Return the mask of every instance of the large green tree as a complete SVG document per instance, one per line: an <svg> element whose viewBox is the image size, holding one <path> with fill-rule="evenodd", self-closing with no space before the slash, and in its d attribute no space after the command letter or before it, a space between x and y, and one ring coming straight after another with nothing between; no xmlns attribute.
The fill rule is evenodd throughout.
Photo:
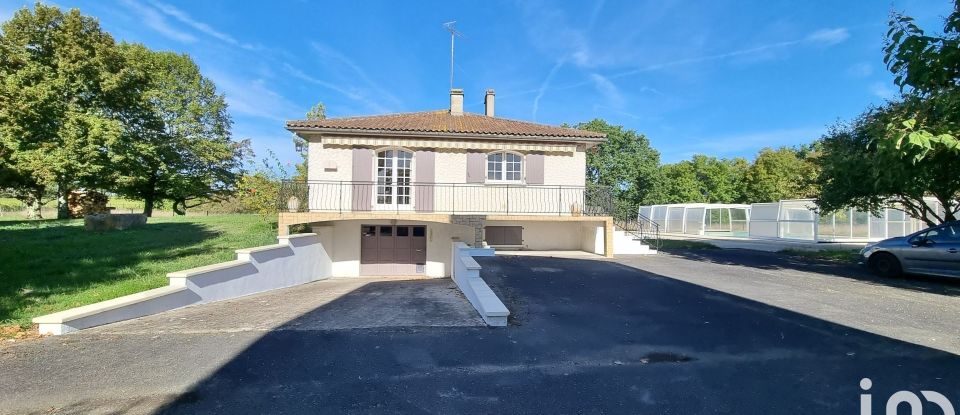
<svg viewBox="0 0 960 415"><path fill-rule="evenodd" d="M577 124L575 128L608 134L606 141L590 149L587 153L586 158L588 183L593 186L612 189L619 208L625 211L636 212L636 207L645 203L650 203L651 199L656 193L656 188L659 184L659 152L652 148L648 139L643 135L616 125L612 125L601 119L596 119L589 122Z"/></svg>
<svg viewBox="0 0 960 415"><path fill-rule="evenodd" d="M876 213L891 204L931 225L956 220L960 209L956 201L960 195L960 157L945 151L931 151L918 161L887 149L880 144L887 135L890 122L901 114L896 102L883 107L869 110L851 123L834 126L820 141L821 149L817 161L822 170L818 179L820 192L816 202L821 210L830 211L851 207ZM934 197L944 208L946 212L940 213L932 203L928 203L927 197Z"/></svg>
<svg viewBox="0 0 960 415"><path fill-rule="evenodd" d="M895 83L900 87L902 98L898 105L888 107L884 110L889 119L885 134L877 136L879 150L897 153L901 156L916 161L928 156L935 158L940 151L960 156L960 83L960 1L955 1L954 10L945 20L942 33L930 33L917 26L914 19L901 13L893 13L888 24L887 41L884 50L884 62L895 76Z"/></svg>
<svg viewBox="0 0 960 415"><path fill-rule="evenodd" d="M661 170L662 174L662 181L656 203L734 203L742 200L743 177L748 166L747 161L741 158L723 159L697 154L690 159L673 164L664 165Z"/></svg>
<svg viewBox="0 0 960 415"><path fill-rule="evenodd" d="M742 200L750 202L770 202L785 199L808 198L817 196L816 180L819 173L817 166L813 161L816 153L810 148L803 147L799 148L781 147L776 149L765 148L760 151L744 175Z"/></svg>
<svg viewBox="0 0 960 415"><path fill-rule="evenodd" d="M144 214L150 216L155 206L163 201L171 202L175 212L182 215L190 207L231 195L242 172L242 166L249 152L247 141L233 142L230 133L231 121L224 96L218 92L213 82L201 74L199 68L188 55L169 52L156 52L138 44L122 44L120 48L128 66L146 80L144 89L139 97L137 117L128 120L126 138L110 148L110 154L117 173L115 180L117 193L144 200Z"/></svg>
<svg viewBox="0 0 960 415"><path fill-rule="evenodd" d="M76 8L65 13L58 8L37 3L33 10L23 8L2 25L0 37L0 154L6 171L3 186L14 187L22 198L32 203L40 198L48 189L55 188L58 194L58 217L68 217L66 197L73 188L96 185L106 173L106 149L123 135L125 113L131 96L136 96L141 81L136 74L126 68L111 36L102 31L96 19L82 15Z"/></svg>

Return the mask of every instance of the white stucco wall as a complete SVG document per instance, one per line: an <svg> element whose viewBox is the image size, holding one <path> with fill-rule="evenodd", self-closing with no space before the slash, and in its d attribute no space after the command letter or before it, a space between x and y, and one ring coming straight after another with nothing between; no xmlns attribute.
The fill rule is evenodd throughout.
<svg viewBox="0 0 960 415"><path fill-rule="evenodd" d="M544 159L544 184L548 185L585 186L585 151L575 151L577 152L559 154L551 153L546 155Z"/></svg>
<svg viewBox="0 0 960 415"><path fill-rule="evenodd" d="M583 246L581 222L553 222L531 221L486 221L487 226L523 226L522 236L524 248L532 250L581 250Z"/></svg>
<svg viewBox="0 0 960 415"><path fill-rule="evenodd" d="M310 141L308 147L308 179L312 181L348 181L352 180L352 149L343 147L325 147L318 141ZM329 167L335 166L335 168L324 168Z"/></svg>
<svg viewBox="0 0 960 415"><path fill-rule="evenodd" d="M581 224L581 250L601 255L605 255L605 240L604 233L605 231L603 223L595 222L585 222Z"/></svg>
<svg viewBox="0 0 960 415"><path fill-rule="evenodd" d="M466 183L467 161L467 153L463 151L442 150L437 152L435 158L435 183Z"/></svg>
<svg viewBox="0 0 960 415"><path fill-rule="evenodd" d="M450 258L451 243L455 241L473 241L473 229L465 226L430 222L410 221L398 221L392 224L390 220L348 220L326 224L314 225L311 230L319 236L329 255L332 263L331 274L335 277L360 277L360 234L362 225L415 225L427 227L427 259L425 269L425 276L438 278L450 276Z"/></svg>

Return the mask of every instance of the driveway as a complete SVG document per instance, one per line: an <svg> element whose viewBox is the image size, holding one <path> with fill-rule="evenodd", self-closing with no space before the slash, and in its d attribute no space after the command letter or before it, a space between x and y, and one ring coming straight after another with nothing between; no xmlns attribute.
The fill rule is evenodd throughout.
<svg viewBox="0 0 960 415"><path fill-rule="evenodd" d="M0 350L0 411L120 412L219 413L739 413L859 413L860 379L870 377L876 409L896 390L937 390L960 403L960 358L954 354L854 328L849 325L767 304L768 298L749 299L665 275L671 272L732 281L736 272L763 281L756 273L787 272L783 278L832 278L852 284L874 284L868 280L844 274L855 270L825 265L807 269L770 265L789 260L775 255L747 265L713 252L694 252L610 261L530 257L477 258L483 267L482 275L513 312L510 327L492 328L455 324L446 326L372 325L362 328L311 326L306 323L337 304L337 300L299 314L279 326L236 331L222 330L121 333L107 328L25 343ZM878 285L897 293L954 298L952 290L937 290L931 281L931 289Z"/></svg>

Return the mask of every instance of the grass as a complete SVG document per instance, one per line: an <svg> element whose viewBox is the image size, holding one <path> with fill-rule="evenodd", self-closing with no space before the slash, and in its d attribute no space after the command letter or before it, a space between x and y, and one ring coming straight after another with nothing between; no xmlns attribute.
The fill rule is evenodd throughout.
<svg viewBox="0 0 960 415"><path fill-rule="evenodd" d="M858 250L852 249L834 249L813 251L811 250L786 249L778 252L785 254L802 258L820 260L843 263L855 263L857 260Z"/></svg>
<svg viewBox="0 0 960 415"><path fill-rule="evenodd" d="M695 249L719 249L715 246L705 242L690 240L661 239L661 250L672 250Z"/></svg>
<svg viewBox="0 0 960 415"><path fill-rule="evenodd" d="M30 318L166 285L166 273L235 259L235 249L276 243L275 223L267 222L257 215L221 215L189 217L151 218L146 226L127 230L98 233L84 231L82 220L0 221L0 326L11 325L30 326Z"/></svg>

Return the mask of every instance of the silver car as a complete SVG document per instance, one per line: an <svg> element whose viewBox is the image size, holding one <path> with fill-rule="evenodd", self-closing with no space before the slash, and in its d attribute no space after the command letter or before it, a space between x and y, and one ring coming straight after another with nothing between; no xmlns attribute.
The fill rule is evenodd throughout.
<svg viewBox="0 0 960 415"><path fill-rule="evenodd" d="M895 277L904 273L951 277L960 277L960 221L954 221L920 231L904 237L892 238L868 245L860 251L861 264L867 266L876 274L885 277Z"/></svg>

